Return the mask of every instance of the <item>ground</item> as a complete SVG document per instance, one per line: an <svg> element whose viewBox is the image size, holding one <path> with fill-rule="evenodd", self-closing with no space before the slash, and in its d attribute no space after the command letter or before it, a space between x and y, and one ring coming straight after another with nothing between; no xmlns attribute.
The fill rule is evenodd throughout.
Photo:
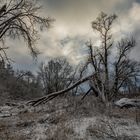
<svg viewBox="0 0 140 140"><path fill-rule="evenodd" d="M33 107L26 105L27 101L13 101L5 103L0 106L0 140L97 140L140 140L140 110L135 108L125 109L120 109L111 105L107 108L97 99L93 96L89 96L82 102L79 95L78 97L60 97L51 101L45 105L41 105L37 107Z"/></svg>

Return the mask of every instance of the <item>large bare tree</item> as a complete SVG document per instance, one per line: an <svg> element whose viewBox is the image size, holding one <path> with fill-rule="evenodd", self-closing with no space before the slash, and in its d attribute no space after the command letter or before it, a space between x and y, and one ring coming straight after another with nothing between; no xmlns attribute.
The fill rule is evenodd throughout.
<svg viewBox="0 0 140 140"><path fill-rule="evenodd" d="M41 30L45 27L48 28L52 19L48 17L41 17L43 16L39 15L39 11L41 8L37 2L36 0L11 0L3 1L5 0L0 0L0 44L1 42L0 51L0 58L3 59L8 59L8 58L5 51L6 51L6 49L9 49L2 44L4 43L6 38L9 37L14 39L16 38L20 38L22 37L27 43L29 50L30 48L31 54L35 57L36 57L38 53L37 49L35 47L35 42L37 41L38 37L38 29L42 29Z"/></svg>
<svg viewBox="0 0 140 140"><path fill-rule="evenodd" d="M90 64L90 69L92 69L92 73L89 77L82 78L74 84L64 90L53 93L40 99L35 100L31 102L33 105L37 105L41 103L44 103L78 86L84 82L89 81L90 85L90 89L87 92L83 98L92 90L104 103L106 103L119 93L120 90L123 85L129 81L133 81L137 77L139 76L140 68L140 66L138 62L134 60L130 59L129 54L130 51L135 47L136 43L134 38L128 38L120 39L122 40L117 42L119 43L114 43L112 31L111 31L113 24L115 21L117 17L116 15L108 15L102 12L100 14L95 21L92 22L92 27L95 32L99 34L100 45L98 46L94 46L91 42L87 43L88 53L88 60L84 68L84 71Z"/></svg>
<svg viewBox="0 0 140 140"><path fill-rule="evenodd" d="M119 43L114 43L113 36L112 31L111 33L112 26L114 22L117 17L116 15L108 15L102 12L101 13L96 20L92 22L92 27L100 36L100 40L101 42L100 46L95 46L90 43L88 44L87 45L89 52L89 59L90 63L93 67L93 73L96 73L95 77L92 81L91 88L97 91L98 95L101 99L102 101L106 102L111 99L119 93L119 91L123 85L127 80L131 81L137 77L139 76L140 68L140 67L139 63L134 60L131 60L129 56L129 52L135 47L136 43L134 38L126 38L128 37L121 39L122 40L117 42Z"/></svg>

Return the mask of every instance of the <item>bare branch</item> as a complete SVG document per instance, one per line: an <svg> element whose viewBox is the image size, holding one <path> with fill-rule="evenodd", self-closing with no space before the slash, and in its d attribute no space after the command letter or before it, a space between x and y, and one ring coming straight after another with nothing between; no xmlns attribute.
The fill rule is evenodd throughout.
<svg viewBox="0 0 140 140"><path fill-rule="evenodd" d="M4 40L6 37L10 37L14 39L14 38L18 38L22 37L27 43L32 55L35 57L37 57L38 51L35 46L35 43L38 39L38 26L42 31L44 27L47 28L51 27L50 26L50 23L54 20L50 18L46 18L39 15L38 12L39 11L41 7L37 5L38 4L34 1L22 0L9 0L9 2L5 3L3 3L3 5L0 9L0 40Z"/></svg>

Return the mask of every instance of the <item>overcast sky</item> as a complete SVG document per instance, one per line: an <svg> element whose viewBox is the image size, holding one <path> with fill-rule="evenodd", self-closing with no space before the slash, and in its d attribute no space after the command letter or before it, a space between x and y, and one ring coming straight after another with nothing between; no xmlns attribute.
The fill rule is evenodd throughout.
<svg viewBox="0 0 140 140"><path fill-rule="evenodd" d="M42 61L48 60L49 57L66 56L69 60L71 62L75 64L82 60L84 55L83 51L85 42L91 39L97 46L98 42L98 39L96 35L93 31L91 27L91 22L96 19L96 18L101 11L106 12L104 13L110 14L114 13L118 15L118 18L115 23L113 29L114 39L118 39L122 37L133 35L136 39L137 43L137 47L136 48L131 55L133 57L138 60L140 60L140 20L140 0L39 0L40 4L43 5L42 11L41 11L44 16L50 16L56 20L52 25L52 27L48 30L43 31L40 35L40 40L37 45L37 46L42 54L38 56L38 62L33 61L28 49L24 46L27 45L22 41L15 40L15 41L9 41L9 45L11 46L9 50L9 54L11 58L15 61L14 67L18 69L24 69L33 70L33 71L37 70L38 63ZM16 41L16 45L15 44Z"/></svg>

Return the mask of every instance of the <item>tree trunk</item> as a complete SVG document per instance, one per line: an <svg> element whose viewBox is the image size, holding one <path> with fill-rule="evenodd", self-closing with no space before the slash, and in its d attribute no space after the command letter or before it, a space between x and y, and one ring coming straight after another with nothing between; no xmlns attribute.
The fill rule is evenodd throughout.
<svg viewBox="0 0 140 140"><path fill-rule="evenodd" d="M83 83L94 78L94 75L90 75L90 76L84 78L80 80L68 88L60 91L49 94L48 95L38 99L34 100L33 100L27 103L33 106L38 106L40 104L45 103L57 97L58 96L59 96L66 93L67 92L73 89Z"/></svg>

